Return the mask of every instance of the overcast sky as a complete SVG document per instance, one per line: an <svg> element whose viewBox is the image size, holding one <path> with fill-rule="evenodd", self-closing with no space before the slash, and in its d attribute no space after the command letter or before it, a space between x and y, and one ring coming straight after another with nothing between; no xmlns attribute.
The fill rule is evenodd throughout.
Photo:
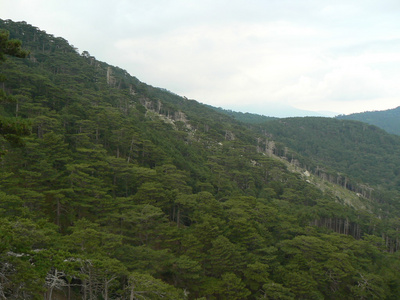
<svg viewBox="0 0 400 300"><path fill-rule="evenodd" d="M315 0L191 0L107 0L0 0L0 18L26 22L54 35L64 37L81 52L85 50L100 60L120 67L147 84L164 88L178 94L200 102L229 109L279 116L302 115L288 107L311 111L329 111L342 114L372 110L383 110L400 106L400 0L337 0L333 1Z"/></svg>

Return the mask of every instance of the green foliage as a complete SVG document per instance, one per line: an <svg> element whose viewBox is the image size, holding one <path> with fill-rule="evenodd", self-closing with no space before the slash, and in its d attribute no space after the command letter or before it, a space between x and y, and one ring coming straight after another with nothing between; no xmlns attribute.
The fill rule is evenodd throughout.
<svg viewBox="0 0 400 300"><path fill-rule="evenodd" d="M382 111L370 111L361 113L357 113L346 115L340 115L335 118L341 119L361 121L362 122L377 126L385 130L389 133L400 135L400 107L396 108Z"/></svg>
<svg viewBox="0 0 400 300"><path fill-rule="evenodd" d="M326 168L340 167L357 180L380 184L386 199L397 193L388 176L390 172L370 163L364 172L347 163L352 159L357 166L375 157L377 164L396 166L397 140L376 130L348 122L316 120L286 120L287 125L274 121L258 127L245 126L225 114L167 91L144 84L123 70L99 61L85 51L80 55L64 39L55 37L25 23L0 20L1 27L9 31L12 38L20 39L31 54L24 61L10 56L0 67L6 78L0 113L3 124L9 123L22 142L18 147L5 138L6 128L2 126L1 150L8 153L2 157L0 175L0 299L52 299L56 298L89 299L347 299L398 298L400 282L398 256L399 223L396 209L389 213L385 203L376 203L377 212L353 209L329 191L321 191L270 153L271 147L276 155L297 158L311 169L321 165L319 157L325 157ZM341 139L349 160L333 153L337 139ZM289 137L296 134L312 147ZM273 148L270 139L272 133L277 139ZM323 122L329 132L319 130Z"/></svg>
<svg viewBox="0 0 400 300"><path fill-rule="evenodd" d="M172 300L185 299L182 292L167 284L160 280L155 278L150 275L144 273L132 272L128 277L128 284L126 288L127 292L131 299L167 299Z"/></svg>
<svg viewBox="0 0 400 300"><path fill-rule="evenodd" d="M4 137L8 141L15 145L20 145L21 141L20 136L26 135L30 135L30 123L25 120L18 118L9 118L0 116L0 135ZM10 32L0 29L0 64L6 59L6 55L15 57L24 58L28 55L27 51L21 49L21 41L15 39L9 40ZM12 102L14 101L13 97L7 95L3 89L0 89L0 103L8 102ZM3 82L6 78L2 75L0 75L0 80ZM0 156L6 152L0 150Z"/></svg>
<svg viewBox="0 0 400 300"><path fill-rule="evenodd" d="M263 129L277 142L283 143L286 147L276 143L274 149L275 154L286 157L294 164L300 165L324 179L358 193L364 197L380 202L384 202L399 209L397 202L392 200L399 196L400 188L400 174L397 170L400 154L400 138L389 134L374 126L352 121L323 118L291 118L268 122L263 125Z"/></svg>
<svg viewBox="0 0 400 300"><path fill-rule="evenodd" d="M14 39L10 40L9 38L10 34L9 32L4 30L0 30L0 61L4 61L5 59L5 55L9 55L21 58L25 58L28 54L28 52L22 49L21 46L21 41Z"/></svg>

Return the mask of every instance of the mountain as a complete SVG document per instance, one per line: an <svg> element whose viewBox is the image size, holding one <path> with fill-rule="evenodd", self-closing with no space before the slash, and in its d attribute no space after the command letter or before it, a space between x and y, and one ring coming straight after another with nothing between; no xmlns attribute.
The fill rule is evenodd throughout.
<svg viewBox="0 0 400 300"><path fill-rule="evenodd" d="M259 102L261 103L253 104L248 103L242 104L237 104L231 107L231 109L236 111L247 112L251 114L258 114L267 116L271 116L276 118L297 117L313 116L322 117L333 117L337 115L337 113L328 111L311 111L299 109L292 106L280 103L271 103L267 102L265 103Z"/></svg>
<svg viewBox="0 0 400 300"><path fill-rule="evenodd" d="M0 142L0 297L6 299L319 299L398 299L400 282L398 202L398 139L373 126L351 121L322 118L302 118L271 120L263 123L245 124L223 112L165 90L145 84L122 69L100 61L85 51L80 54L65 39L53 36L27 23L0 19L0 28L10 31L10 38L21 40L23 48L31 51L27 58L8 57L0 66L1 77ZM29 124L29 130L15 131L7 135L16 124Z"/></svg>
<svg viewBox="0 0 400 300"><path fill-rule="evenodd" d="M388 132L393 134L400 135L400 107L396 108L382 111L372 111L360 113L356 113L347 115L341 115L337 116L338 119L355 120L374 125L380 127Z"/></svg>
<svg viewBox="0 0 400 300"><path fill-rule="evenodd" d="M400 153L400 137L386 133L385 131L375 126L355 121L351 121L328 118L309 117L307 118L288 118L268 122L263 125L262 129L269 138L275 142L271 150L313 173L335 183L368 197L380 203L387 202L394 206L399 207L398 201L400 194L400 175L398 167L400 163L399 157Z"/></svg>
<svg viewBox="0 0 400 300"><path fill-rule="evenodd" d="M236 112L236 111L224 109L220 107L217 108L212 106L208 105L208 107L217 111L223 114L226 114L243 123L252 124L258 124L263 123L267 121L277 119L276 117L271 117L258 114L248 113Z"/></svg>

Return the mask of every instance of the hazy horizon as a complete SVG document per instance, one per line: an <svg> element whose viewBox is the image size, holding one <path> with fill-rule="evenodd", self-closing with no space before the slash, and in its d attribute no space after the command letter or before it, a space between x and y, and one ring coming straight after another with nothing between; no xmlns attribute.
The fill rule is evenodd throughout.
<svg viewBox="0 0 400 300"><path fill-rule="evenodd" d="M275 115L329 112L336 115L395 108L399 106L400 46L400 21L396 13L400 8L400 2L392 1L321 1L311 0L299 2L294 0L280 1L206 1L198 2L178 0L145 2L139 1L79 1L15 0L2 3L0 18L26 22L56 36L65 38L82 52L87 51L98 59L127 70L130 74L151 85L165 88L177 94L213 106L268 115L272 111Z"/></svg>

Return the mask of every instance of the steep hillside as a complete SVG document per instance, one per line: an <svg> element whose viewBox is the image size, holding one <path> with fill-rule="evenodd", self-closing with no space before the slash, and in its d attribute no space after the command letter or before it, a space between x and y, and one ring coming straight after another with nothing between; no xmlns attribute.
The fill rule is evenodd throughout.
<svg viewBox="0 0 400 300"><path fill-rule="evenodd" d="M289 118L265 123L261 128L267 137L279 143L273 145L273 151L316 174L329 181L343 186L376 201L390 204L390 211L393 207L400 208L399 198L400 186L400 158L400 137L389 134L377 127L356 121L341 120L326 118Z"/></svg>
<svg viewBox="0 0 400 300"><path fill-rule="evenodd" d="M26 23L0 20L0 28L10 30L10 36L21 40L30 54L26 59L10 57L0 65L2 93L0 119L30 124L31 134L16 134L19 144L1 134L0 206L0 298L11 299L163 299L344 299L400 298L400 265L396 251L400 248L397 210L385 211L385 219L373 211L385 206L370 207L368 197L358 197L366 209L351 204L345 193L333 193L328 181L319 182L298 165L277 157L293 153L277 142L283 135L276 134L268 127L246 125L197 102L145 84L121 69L97 60L87 52L80 54L65 40L48 34ZM387 163L388 150L396 152L397 139L389 141L383 136L379 150L383 156L381 163ZM318 155L307 156L298 149L307 161L314 161ZM287 138L287 147L295 148ZM391 186L383 181L383 188Z"/></svg>
<svg viewBox="0 0 400 300"><path fill-rule="evenodd" d="M382 111L372 111L360 113L356 113L347 115L340 115L336 117L339 119L355 120L377 126L385 130L389 133L400 135L400 107L396 108Z"/></svg>

